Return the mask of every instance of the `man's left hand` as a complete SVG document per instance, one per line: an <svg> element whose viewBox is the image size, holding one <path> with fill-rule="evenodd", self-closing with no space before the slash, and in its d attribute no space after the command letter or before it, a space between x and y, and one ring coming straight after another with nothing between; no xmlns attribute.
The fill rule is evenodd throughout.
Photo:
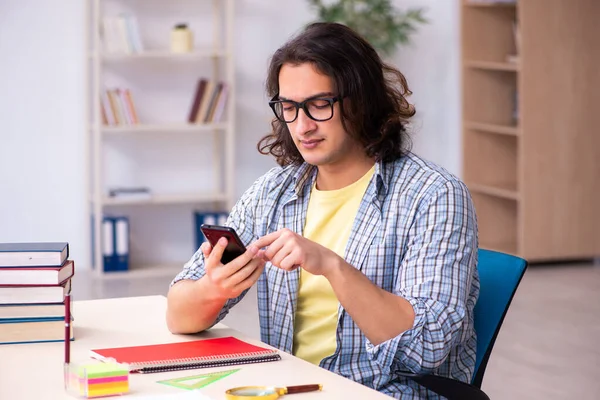
<svg viewBox="0 0 600 400"><path fill-rule="evenodd" d="M289 271L294 269L300 267L314 275L325 275L332 270L339 260L339 256L334 252L319 244L303 237L289 229L285 228L259 238L252 245L260 249L266 247L264 254L265 261L269 261L276 267Z"/></svg>

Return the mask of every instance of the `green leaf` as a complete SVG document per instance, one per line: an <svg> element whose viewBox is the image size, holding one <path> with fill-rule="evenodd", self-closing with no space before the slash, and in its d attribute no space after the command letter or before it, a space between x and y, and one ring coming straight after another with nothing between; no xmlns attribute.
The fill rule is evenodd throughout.
<svg viewBox="0 0 600 400"><path fill-rule="evenodd" d="M307 0L316 13L319 21L330 22L338 22L348 26L365 38L378 51L386 55L390 54L401 44L409 43L411 35L417 31L417 25L428 23L422 8L409 9L403 12L395 9L390 0Z"/></svg>

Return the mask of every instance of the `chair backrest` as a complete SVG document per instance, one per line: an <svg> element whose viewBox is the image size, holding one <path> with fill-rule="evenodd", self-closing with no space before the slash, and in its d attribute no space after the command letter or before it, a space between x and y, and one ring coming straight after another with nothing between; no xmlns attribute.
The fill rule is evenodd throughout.
<svg viewBox="0 0 600 400"><path fill-rule="evenodd" d="M474 310L474 324L477 335L477 349L476 362L472 384L480 388L486 366L498 333L514 295L527 267L527 261L518 257L490 250L479 249L478 254L478 270L480 281L480 294Z"/></svg>

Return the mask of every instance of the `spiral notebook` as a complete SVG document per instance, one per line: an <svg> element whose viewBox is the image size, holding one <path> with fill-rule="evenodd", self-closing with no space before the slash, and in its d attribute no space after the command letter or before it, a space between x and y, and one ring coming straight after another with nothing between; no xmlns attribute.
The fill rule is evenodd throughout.
<svg viewBox="0 0 600 400"><path fill-rule="evenodd" d="M114 360L119 363L129 364L130 372L147 373L187 369L213 367L275 361L282 359L276 350L253 345L233 337L220 338L163 344L112 348L91 350L91 357L103 361Z"/></svg>

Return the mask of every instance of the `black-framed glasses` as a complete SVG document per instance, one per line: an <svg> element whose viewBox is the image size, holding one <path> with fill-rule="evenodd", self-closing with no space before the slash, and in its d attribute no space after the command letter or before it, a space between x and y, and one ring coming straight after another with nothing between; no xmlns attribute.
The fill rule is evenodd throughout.
<svg viewBox="0 0 600 400"><path fill-rule="evenodd" d="M327 121L333 117L333 107L336 102L340 100L340 96L330 97L320 97L307 99L302 102L297 102L290 100L279 100L277 94L268 102L278 120L287 123L291 123L297 120L299 109L303 109L306 115L313 120L320 122Z"/></svg>

